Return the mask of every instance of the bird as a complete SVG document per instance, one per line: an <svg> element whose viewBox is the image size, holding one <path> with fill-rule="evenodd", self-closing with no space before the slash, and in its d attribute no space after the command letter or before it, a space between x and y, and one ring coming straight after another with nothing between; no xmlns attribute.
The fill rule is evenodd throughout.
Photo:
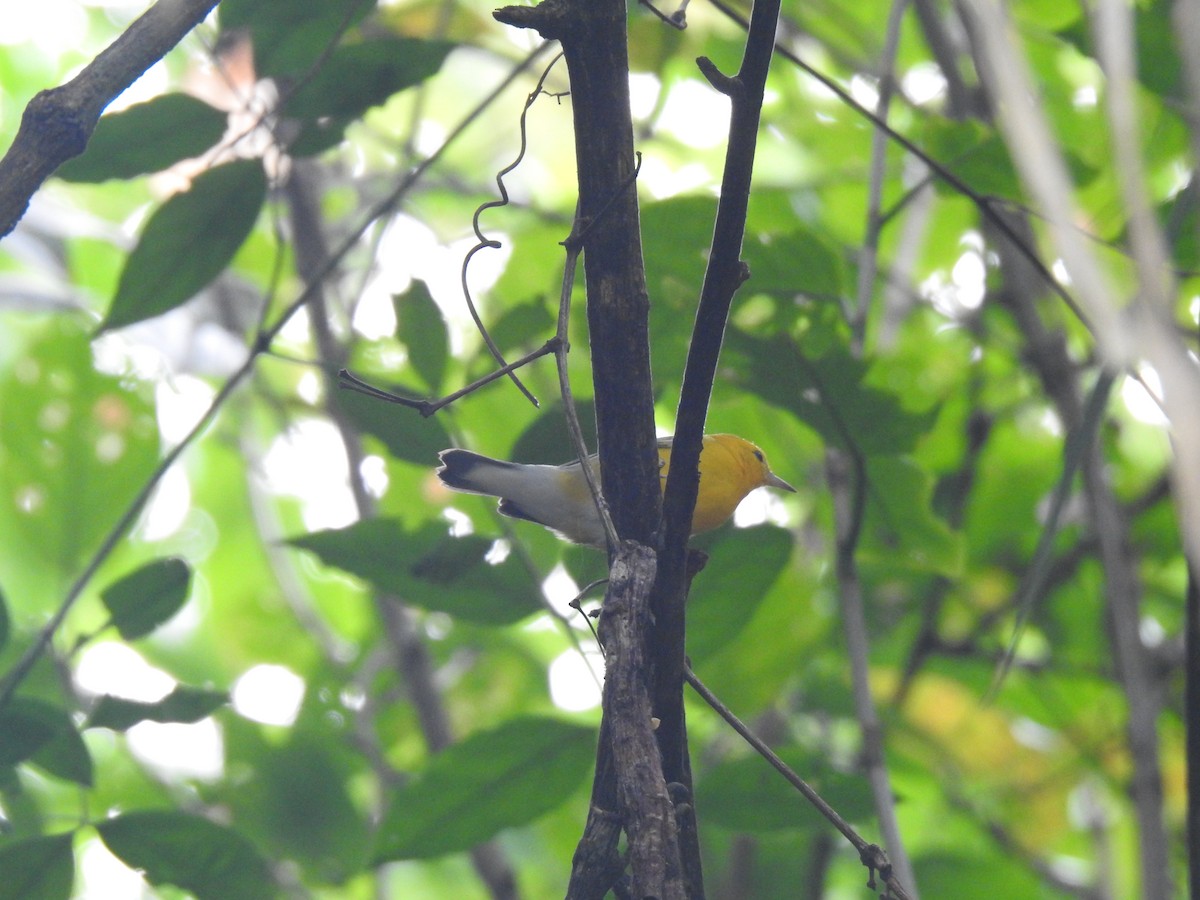
<svg viewBox="0 0 1200 900"><path fill-rule="evenodd" d="M456 491L499 497L498 511L503 515L540 524L570 542L604 548L606 540L601 521L590 494L579 459L560 466L524 464L494 459L465 449L453 448L439 452L440 466L435 473L444 485ZM732 434L705 434L699 460L700 484L692 522L692 535L714 529L730 518L739 504L752 491L764 485L795 493L795 488L771 471L762 450L749 441ZM664 487L670 464L672 437L659 438L660 479ZM592 454L586 462L599 479L599 458Z"/></svg>

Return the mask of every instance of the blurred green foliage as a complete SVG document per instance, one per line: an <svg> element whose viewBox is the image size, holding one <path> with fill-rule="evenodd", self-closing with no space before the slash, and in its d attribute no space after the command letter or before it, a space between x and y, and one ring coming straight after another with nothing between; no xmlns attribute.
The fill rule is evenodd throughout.
<svg viewBox="0 0 1200 900"><path fill-rule="evenodd" d="M450 494L433 476L437 451L453 444L530 463L570 458L552 357L521 370L540 408L501 378L433 416L337 388L338 367L410 399L453 391L495 368L463 308L458 276L474 213L517 150L520 103L548 57L516 79L376 223L363 219L529 51L531 38L496 27L486 3L224 1L218 16L168 56L160 88L102 122L89 152L65 167L0 253L0 673L11 673L161 461L252 352L259 356L113 548L0 716L0 898L100 896L85 862L103 846L165 896L486 897L464 851L494 837L524 897L562 896L586 811L598 710L587 705L600 673L562 680L590 636L564 588L604 576L601 556L496 514L493 499ZM693 590L688 647L698 674L872 840L880 839L863 778L834 566L834 513L824 467L829 446L857 455L868 478L858 562L869 613L872 682L884 719L900 822L925 897L1136 895L1125 693L1113 663L1095 537L1080 503L1071 504L1009 678L992 700L984 697L1017 615L1013 605L1063 464L1064 424L1030 365L1031 340L1000 295L1013 282L976 207L891 147L884 158L879 263L861 330L854 315L871 174L871 125L781 58L769 85L744 254L752 275L736 299L708 423L756 441L798 494L748 504L747 518L696 541L711 557ZM709 5L691 4L684 33L631 6L630 41L659 428L669 433L715 211L727 105L702 82L691 60L704 53L732 72L743 36ZM858 857L708 710L688 700L709 896L867 896ZM515 203L482 216L504 253L482 254L469 274L485 325L510 360L552 337L574 199L568 85L561 63L529 114L529 157L507 180ZM1160 763L1172 857L1182 869L1184 776L1179 647L1185 569L1165 473L1167 438L1133 384L1117 389L1097 440L1118 494L1163 698ZM1119 243L1126 233L1087 28L1073 5L1021 0L1010 4L1079 191L1088 232ZM910 11L900 33L892 124L979 193L1009 205L1024 199L1007 150L991 124L952 113L918 21ZM1181 73L1163 2L1139 5L1140 96L1153 195L1182 267L1197 257L1186 128L1177 104ZM889 3L788 3L783 31L816 67L869 98L876 88ZM87 6L81 42L47 55L21 43L0 46L0 136L12 140L18 108L96 53L127 23ZM300 296L315 261L296 183L315 195L321 247L345 250L316 298L262 347L258 339ZM1031 300L1085 384L1094 361L1086 330L1049 293ZM243 700L268 667L284 667L303 687L297 710L276 723ZM585 429L593 423L586 320L577 287L568 364ZM250 37L257 74L276 78L274 95L213 50ZM1194 286L1186 275L1177 320L1195 330ZM289 102L260 129L253 112L280 94ZM214 734L206 772L182 760ZM86 662L124 659L100 678ZM1131 271L1114 250L1113 277Z"/></svg>

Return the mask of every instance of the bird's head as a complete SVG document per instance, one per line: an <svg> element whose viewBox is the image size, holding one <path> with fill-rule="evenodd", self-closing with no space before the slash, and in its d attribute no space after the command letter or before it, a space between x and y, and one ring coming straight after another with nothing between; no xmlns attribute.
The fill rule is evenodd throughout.
<svg viewBox="0 0 1200 900"><path fill-rule="evenodd" d="M735 435L727 434L715 434L708 437L728 454L742 474L742 478L746 493L759 487L766 486L796 493L796 489L771 471L764 454L756 445Z"/></svg>

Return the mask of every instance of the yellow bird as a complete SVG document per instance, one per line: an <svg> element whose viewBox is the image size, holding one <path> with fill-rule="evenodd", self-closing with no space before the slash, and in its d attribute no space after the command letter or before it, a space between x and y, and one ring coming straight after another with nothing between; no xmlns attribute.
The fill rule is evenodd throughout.
<svg viewBox="0 0 1200 900"><path fill-rule="evenodd" d="M605 535L578 460L561 466L522 464L498 460L458 448L444 450L438 455L442 464L436 473L443 483L454 490L499 497L499 511L505 515L535 522L574 542L601 547L605 546ZM766 485L794 493L795 489L771 471L761 450L750 442L730 434L705 435L699 461L700 485L692 525L692 534L714 529L726 521L749 492ZM670 464L672 437L659 439L660 475L664 487ZM586 461L599 480L599 459L595 454Z"/></svg>

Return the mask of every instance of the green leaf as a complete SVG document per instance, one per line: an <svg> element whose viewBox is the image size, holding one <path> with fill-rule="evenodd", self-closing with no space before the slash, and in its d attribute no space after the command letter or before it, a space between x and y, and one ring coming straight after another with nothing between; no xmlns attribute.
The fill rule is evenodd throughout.
<svg viewBox="0 0 1200 900"><path fill-rule="evenodd" d="M54 173L57 177L74 182L99 182L111 179L124 179L163 170L182 160L199 156L216 144L224 134L227 124L227 114L190 95L179 93L169 93L100 118L83 154L65 163Z"/></svg>
<svg viewBox="0 0 1200 900"><path fill-rule="evenodd" d="M253 846L237 832L200 817L173 811L135 811L111 818L95 827L110 851L129 866L142 872L152 885L171 884L190 891L202 900L255 900L276 895L277 891L266 865Z"/></svg>
<svg viewBox="0 0 1200 900"><path fill-rule="evenodd" d="M2 652L7 645L10 635L11 622L6 599L3 590L0 588L0 652Z"/></svg>
<svg viewBox="0 0 1200 900"><path fill-rule="evenodd" d="M323 0L319 4L307 0L224 0L219 7L220 26L225 34L244 28L250 32L253 44L255 67L260 78L301 74L317 61L324 52L338 40L342 32L371 12L375 4L361 0Z"/></svg>
<svg viewBox="0 0 1200 900"><path fill-rule="evenodd" d="M440 611L475 622L496 625L511 624L542 608L539 602L540 591L514 553L493 566L485 558L495 542L477 535L455 538L449 535L443 523L430 523L415 531L406 531L400 522L390 519L363 520L345 528L328 530L290 539L290 545L313 551L323 562L354 574L406 603Z"/></svg>
<svg viewBox="0 0 1200 900"><path fill-rule="evenodd" d="M544 411L522 432L511 450L511 459L516 462L545 465L560 465L571 461L575 456L568 434L561 401L557 400L546 404ZM596 434L595 403L590 399L575 402L585 446L594 450L597 445Z"/></svg>
<svg viewBox="0 0 1200 900"><path fill-rule="evenodd" d="M358 428L382 441L392 456L421 466L432 467L436 462L438 452L451 446L453 442L438 416L423 417L417 410L348 390L341 390L332 396L339 409L351 418ZM408 397L421 397L421 393L402 387L390 387L395 392Z"/></svg>
<svg viewBox="0 0 1200 900"><path fill-rule="evenodd" d="M548 309L544 299L538 298L517 305L505 310L495 322L489 326L489 332L497 346L505 355L514 350L513 356L518 356L542 344L554 334L556 323L554 315Z"/></svg>
<svg viewBox="0 0 1200 900"><path fill-rule="evenodd" d="M341 142L347 127L372 107L386 102L393 94L419 83L435 73L454 44L440 41L427 41L408 38L394 38L340 47L324 62L311 79L304 82L296 93L285 105L286 113L300 128L288 143L288 154L302 157L313 156Z"/></svg>
<svg viewBox="0 0 1200 900"><path fill-rule="evenodd" d="M92 349L80 321L61 316L48 320L0 384L0 495L11 499L0 505L0 528L6 553L23 567L25 576L35 578L35 590L59 594L62 578L72 578L112 528L116 511L131 502L158 460L160 441L153 410L133 379L101 374L92 367ZM6 576L6 586L11 593L15 583ZM28 580L21 589L30 590Z"/></svg>
<svg viewBox="0 0 1200 900"><path fill-rule="evenodd" d="M924 123L923 144L929 154L980 195L1000 197L1021 197L1021 187L1006 146L995 131L973 120L963 122L932 117ZM938 179L934 183L935 189L956 196L959 189Z"/></svg>
<svg viewBox="0 0 1200 900"><path fill-rule="evenodd" d="M323 117L356 118L368 109L384 102L395 93L420 83L436 73L454 44L450 42L404 38L389 38L338 47L322 64L314 76L302 85L285 104L284 113L294 118L315 119Z"/></svg>
<svg viewBox="0 0 1200 900"><path fill-rule="evenodd" d="M196 178L189 189L168 199L148 220L138 242L125 263L111 307L99 330L104 331L148 319L177 307L200 291L227 266L252 229L265 200L267 181L259 160L242 160L214 167Z"/></svg>
<svg viewBox="0 0 1200 900"><path fill-rule="evenodd" d="M749 267L750 279L742 289L743 292L771 294L789 299L800 293L819 298L839 298L845 294L845 266L839 254L826 237L810 230L804 229L767 240L747 241L742 257Z"/></svg>
<svg viewBox="0 0 1200 900"><path fill-rule="evenodd" d="M58 734L66 717L64 712L41 701L25 698L13 698L0 712L0 767L9 767L26 760L48 743Z"/></svg>
<svg viewBox="0 0 1200 900"><path fill-rule="evenodd" d="M178 685L166 697L156 702L145 702L105 695L101 697L92 711L87 724L89 728L101 727L119 731L124 731L141 721L194 723L203 719L230 701L227 693Z"/></svg>
<svg viewBox="0 0 1200 900"><path fill-rule="evenodd" d="M702 659L736 638L752 617L759 604L790 559L793 544L791 536L785 529L769 526L741 529L725 529L711 549L708 563L693 582L687 605L687 651L694 660Z"/></svg>
<svg viewBox="0 0 1200 900"><path fill-rule="evenodd" d="M19 697L13 699L0 712L0 767L8 767L27 761L35 763L46 772L63 779L87 786L92 785L93 773L92 761L85 745L66 711L41 700Z"/></svg>
<svg viewBox="0 0 1200 900"><path fill-rule="evenodd" d="M245 769L246 777L238 783L228 782L215 800L231 807L241 830L273 858L293 859L321 883L340 883L362 872L370 849L372 829L351 798L364 774L363 758L351 752L348 726L332 728L323 720L319 730L299 724L288 731L285 743L267 737L255 724L242 721L223 729L230 755ZM322 719L331 714L333 707L327 707Z"/></svg>
<svg viewBox="0 0 1200 900"><path fill-rule="evenodd" d="M866 522L877 542L865 544L862 551L864 559L889 568L903 568L920 572L935 572L951 577L960 576L965 559L965 542L962 535L956 532L933 511L932 499L934 484L933 477L912 460L905 457L880 457L868 460L869 498Z"/></svg>
<svg viewBox="0 0 1200 900"><path fill-rule="evenodd" d="M397 323L396 337L406 346L410 363L433 392L440 393L445 371L449 349L447 327L441 312L424 281L414 280L408 291L393 298Z"/></svg>
<svg viewBox="0 0 1200 900"><path fill-rule="evenodd" d="M124 639L129 640L145 636L173 617L186 602L190 588L191 571L187 563L178 558L164 558L150 562L102 590L101 597L112 618L110 623L117 628Z"/></svg>
<svg viewBox="0 0 1200 900"><path fill-rule="evenodd" d="M595 730L548 718L525 717L514 719L494 729L478 733L434 757L410 782L395 792L380 827L375 861L428 858L467 849L506 829L528 823L562 803L578 789L595 760Z"/></svg>
<svg viewBox="0 0 1200 900"><path fill-rule="evenodd" d="M349 118L339 117L322 117L318 119L290 120L298 123L298 130L287 141L287 152L289 156L297 158L313 157L341 143L345 138L345 131L353 120Z"/></svg>
<svg viewBox="0 0 1200 900"><path fill-rule="evenodd" d="M72 833L36 837L15 841L0 847L0 900L67 900L71 897L75 872Z"/></svg>
<svg viewBox="0 0 1200 900"><path fill-rule="evenodd" d="M948 897L961 895L963 884L987 884L990 897L1033 897L1046 895L1045 886L1031 867L1025 867L1015 858L1003 855L993 856L977 851L978 843L965 841L963 848L952 847L921 854L914 860L915 876L923 895L933 897ZM977 823L965 823L949 822L948 827L956 833L969 832L979 827Z"/></svg>
<svg viewBox="0 0 1200 900"><path fill-rule="evenodd" d="M725 828L759 834L789 828L827 827L827 822L815 808L768 763L759 756L747 756L718 766L701 774L697 781L697 807L704 810L706 819ZM777 749L777 754L791 769L813 787L844 818L855 820L870 814L872 807L869 785L864 778L832 771L823 759L811 751L797 747Z"/></svg>
<svg viewBox="0 0 1200 900"><path fill-rule="evenodd" d="M789 337L759 338L731 328L725 346L737 363L728 369L731 380L773 404L793 413L835 447L847 448L852 445L862 455L892 455L910 452L933 424L935 412L919 413L906 410L898 397L882 389L866 384L867 364L853 357L845 347L837 343L827 346L822 355L809 357Z"/></svg>
<svg viewBox="0 0 1200 900"><path fill-rule="evenodd" d="M717 202L713 196L683 195L647 204L642 210L641 216L644 237L648 287L656 299L667 283L681 284L692 298L693 309L698 296L705 270L706 255L711 243ZM690 326L691 317L686 320Z"/></svg>

